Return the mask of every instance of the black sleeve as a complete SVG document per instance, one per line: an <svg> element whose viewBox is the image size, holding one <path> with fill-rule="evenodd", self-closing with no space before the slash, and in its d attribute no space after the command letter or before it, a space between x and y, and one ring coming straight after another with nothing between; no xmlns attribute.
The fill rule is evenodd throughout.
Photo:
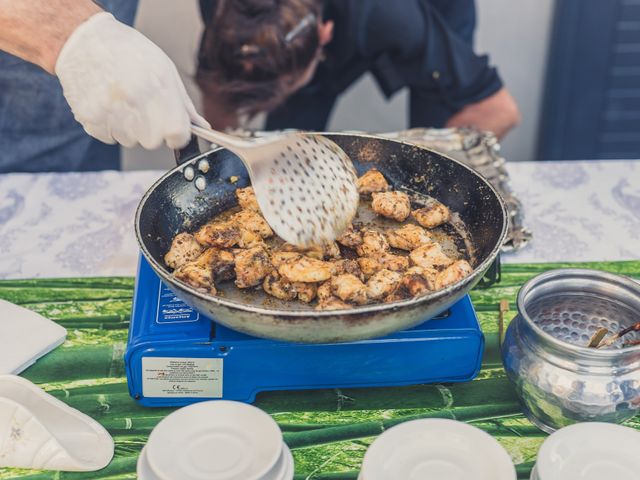
<svg viewBox="0 0 640 480"><path fill-rule="evenodd" d="M359 48L362 54L371 57L387 57L404 85L429 97L438 96L452 114L460 110L465 106L481 100L495 93L503 86L495 68L491 67L487 56L475 54L472 47L455 33L427 0L376 0L370 4L362 25L364 33L359 40Z"/></svg>

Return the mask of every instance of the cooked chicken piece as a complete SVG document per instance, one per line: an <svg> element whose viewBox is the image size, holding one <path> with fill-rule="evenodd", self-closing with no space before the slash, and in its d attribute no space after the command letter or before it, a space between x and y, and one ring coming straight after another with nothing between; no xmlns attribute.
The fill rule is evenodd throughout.
<svg viewBox="0 0 640 480"><path fill-rule="evenodd" d="M256 212L260 212L260 209L253 188L249 186L244 188L236 189L235 193L239 203L242 209L255 211Z"/></svg>
<svg viewBox="0 0 640 480"><path fill-rule="evenodd" d="M266 293L282 300L289 301L294 300L297 295L292 283L285 280L274 270L266 276L263 282L263 288Z"/></svg>
<svg viewBox="0 0 640 480"><path fill-rule="evenodd" d="M413 266L405 271L405 275L412 274L417 274L421 276L426 280L430 290L437 290L436 279L437 274L438 276L439 271L433 268L425 268L417 266Z"/></svg>
<svg viewBox="0 0 640 480"><path fill-rule="evenodd" d="M443 289L461 280L473 272L473 267L465 260L458 260L437 274L435 281L437 289Z"/></svg>
<svg viewBox="0 0 640 480"><path fill-rule="evenodd" d="M340 252L339 248L335 242L332 242L324 246L318 245L314 245L307 247L301 247L287 243L286 243L280 248L284 252L294 252L306 255L306 256L320 260L331 258L340 258Z"/></svg>
<svg viewBox="0 0 640 480"><path fill-rule="evenodd" d="M304 256L296 252L292 252L274 251L271 256L271 261L274 267L278 268L281 265L287 262L300 259Z"/></svg>
<svg viewBox="0 0 640 480"><path fill-rule="evenodd" d="M293 258L282 263L278 266L278 271L286 280L293 282L310 282L312 283L324 281L331 277L331 263L304 256L301 256L297 259Z"/></svg>
<svg viewBox="0 0 640 480"><path fill-rule="evenodd" d="M385 269L396 271L405 271L409 266L408 258L392 254L387 253L372 257L362 257L357 260L361 270L367 279L380 270Z"/></svg>
<svg viewBox="0 0 640 480"><path fill-rule="evenodd" d="M370 277L366 284L367 290L367 297L372 300L376 300L384 297L393 292L403 276L401 273L391 271L387 269L382 269Z"/></svg>
<svg viewBox="0 0 640 480"><path fill-rule="evenodd" d="M256 246L260 246L265 247L263 239L259 234L252 231L248 229L240 227L240 237L238 243L237 242L238 247L245 249L246 248L251 248Z"/></svg>
<svg viewBox="0 0 640 480"><path fill-rule="evenodd" d="M389 244L386 238L382 233L372 230L365 230L362 234L363 243L355 248L359 256L373 256L389 251Z"/></svg>
<svg viewBox="0 0 640 480"><path fill-rule="evenodd" d="M233 222L216 222L214 221L203 226L194 235L197 242L206 247L212 247L229 248L238 244L241 239L241 229Z"/></svg>
<svg viewBox="0 0 640 480"><path fill-rule="evenodd" d="M370 194L376 192L383 192L389 190L389 184L381 173L377 169L373 168L366 172L360 177L358 178L357 183L358 190L360 194Z"/></svg>
<svg viewBox="0 0 640 480"><path fill-rule="evenodd" d="M409 216L411 209L410 198L406 193L397 191L390 191L392 192L372 193L373 198L372 205L374 212L385 217L393 219L400 222L404 221Z"/></svg>
<svg viewBox="0 0 640 480"><path fill-rule="evenodd" d="M331 284L331 280L328 280L323 283L317 288L317 297L320 303L332 297L333 296L332 291Z"/></svg>
<svg viewBox="0 0 640 480"><path fill-rule="evenodd" d="M273 236L273 231L261 214L252 210L242 210L231 217L231 221L234 222L242 228L249 230L263 238L268 238Z"/></svg>
<svg viewBox="0 0 640 480"><path fill-rule="evenodd" d="M327 244L324 246L324 253L325 259L337 259L341 258L341 252L339 247L337 243L336 242L332 242Z"/></svg>
<svg viewBox="0 0 640 480"><path fill-rule="evenodd" d="M203 251L202 246L198 243L193 235L185 232L177 234L173 240L170 248L164 258L166 265L172 269L176 269L187 263L188 263L197 259Z"/></svg>
<svg viewBox="0 0 640 480"><path fill-rule="evenodd" d="M421 275L416 273L405 273L394 291L385 298L385 302L392 302L416 297L417 296L423 295L431 291L428 281Z"/></svg>
<svg viewBox="0 0 640 480"><path fill-rule="evenodd" d="M450 220L450 212L448 208L440 202L434 200L429 202L426 206L413 211L412 215L420 225L426 228L434 228L447 222Z"/></svg>
<svg viewBox="0 0 640 480"><path fill-rule="evenodd" d="M315 299L317 294L318 288L315 283L311 283L295 282L293 286L299 300L306 303L309 303Z"/></svg>
<svg viewBox="0 0 640 480"><path fill-rule="evenodd" d="M352 259L345 259L332 262L332 275L339 275L347 273L352 274L359 278L360 280L364 281L364 275L357 261Z"/></svg>
<svg viewBox="0 0 640 480"><path fill-rule="evenodd" d="M273 268L267 252L263 246L259 245L246 250L244 250L238 253L235 258L235 269L236 277L235 284L240 288L248 288L260 284L267 275Z"/></svg>
<svg viewBox="0 0 640 480"><path fill-rule="evenodd" d="M422 246L412 251L409 256L412 264L424 268L435 268L449 265L454 261L442 251L440 244L434 242Z"/></svg>
<svg viewBox="0 0 640 480"><path fill-rule="evenodd" d="M425 229L419 226L411 224L408 224L400 228L387 230L386 235L388 242L392 247L410 251L433 241Z"/></svg>
<svg viewBox="0 0 640 480"><path fill-rule="evenodd" d="M197 259L182 266L174 272L175 277L193 287L199 291L215 295L217 291L214 284L212 264L217 258L219 250L214 248L210 248L200 255Z"/></svg>
<svg viewBox="0 0 640 480"><path fill-rule="evenodd" d="M332 293L342 300L352 302L360 305L364 304L368 301L367 294L367 289L364 283L354 275L350 274L343 274L332 278L331 283Z"/></svg>
<svg viewBox="0 0 640 480"><path fill-rule="evenodd" d="M336 239L336 241L346 247L355 249L357 246L361 245L363 241L362 236L362 232L358 229L357 231L352 224Z"/></svg>
<svg viewBox="0 0 640 480"><path fill-rule="evenodd" d="M235 257L232 252L225 250L218 250L217 254L212 261L212 267L213 277L216 282L219 282L227 280L232 280L235 276Z"/></svg>
<svg viewBox="0 0 640 480"><path fill-rule="evenodd" d="M315 309L318 310L337 310L348 309L353 308L353 306L345 302L334 296L330 296L330 297L326 299L319 302Z"/></svg>

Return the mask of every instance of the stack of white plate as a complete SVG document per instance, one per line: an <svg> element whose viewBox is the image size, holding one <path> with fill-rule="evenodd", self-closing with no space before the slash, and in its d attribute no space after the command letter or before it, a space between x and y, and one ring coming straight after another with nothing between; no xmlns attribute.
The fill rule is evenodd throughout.
<svg viewBox="0 0 640 480"><path fill-rule="evenodd" d="M385 432L374 441L365 454L359 480L393 480L397 479L410 480L516 480L516 472L510 456L498 442L488 434L477 428L461 422L442 419L423 419L404 423L394 427Z"/></svg>
<svg viewBox="0 0 640 480"><path fill-rule="evenodd" d="M563 428L555 432L546 439L539 451L536 464L531 474L530 480L640 480L640 432L628 427L606 423L593 422L577 424Z"/></svg>
<svg viewBox="0 0 640 480"><path fill-rule="evenodd" d="M283 439L281 431L276 423L268 414L253 406L237 402L225 401L210 401L195 404L178 410L161 421L152 432L138 460L137 471L139 480L292 480L294 472L293 458Z"/></svg>

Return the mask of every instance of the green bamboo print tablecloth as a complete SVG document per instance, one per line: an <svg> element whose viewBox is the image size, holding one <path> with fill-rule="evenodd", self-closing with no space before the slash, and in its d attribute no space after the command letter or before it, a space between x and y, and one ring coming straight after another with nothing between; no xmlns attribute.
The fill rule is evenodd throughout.
<svg viewBox="0 0 640 480"><path fill-rule="evenodd" d="M293 450L297 479L356 479L363 456L368 446L380 432L398 423L417 418L433 417L454 418L472 423L495 436L511 455L517 467L519 478L528 478L538 449L545 436L521 415L516 398L501 366L498 343L498 312L500 299L508 299L511 307L507 320L515 315L515 297L521 284L540 272L565 266L596 268L640 278L640 261L627 262L572 264L529 264L503 266L502 282L490 288L474 290L471 295L487 341L483 368L476 380L460 384L264 393L258 396L256 405L271 414L282 428L286 442ZM116 454L110 465L101 471L86 473L42 472L0 468L0 478L43 479L116 479L135 478L137 456L154 426L173 409L140 408L128 395L123 360L134 282L134 278L84 278L0 281L0 298L28 307L56 321L69 330L66 343L27 370L23 375L63 401L98 420L109 430L115 441ZM636 417L627 424L640 429L640 418Z"/></svg>

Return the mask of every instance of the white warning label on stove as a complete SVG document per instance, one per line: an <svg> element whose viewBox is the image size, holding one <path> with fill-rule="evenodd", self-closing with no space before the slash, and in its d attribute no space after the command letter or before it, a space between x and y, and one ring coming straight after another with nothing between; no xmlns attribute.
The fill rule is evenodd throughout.
<svg viewBox="0 0 640 480"><path fill-rule="evenodd" d="M147 397L198 398L221 398L223 382L223 359L219 358L147 357L142 357L142 384L143 396Z"/></svg>

